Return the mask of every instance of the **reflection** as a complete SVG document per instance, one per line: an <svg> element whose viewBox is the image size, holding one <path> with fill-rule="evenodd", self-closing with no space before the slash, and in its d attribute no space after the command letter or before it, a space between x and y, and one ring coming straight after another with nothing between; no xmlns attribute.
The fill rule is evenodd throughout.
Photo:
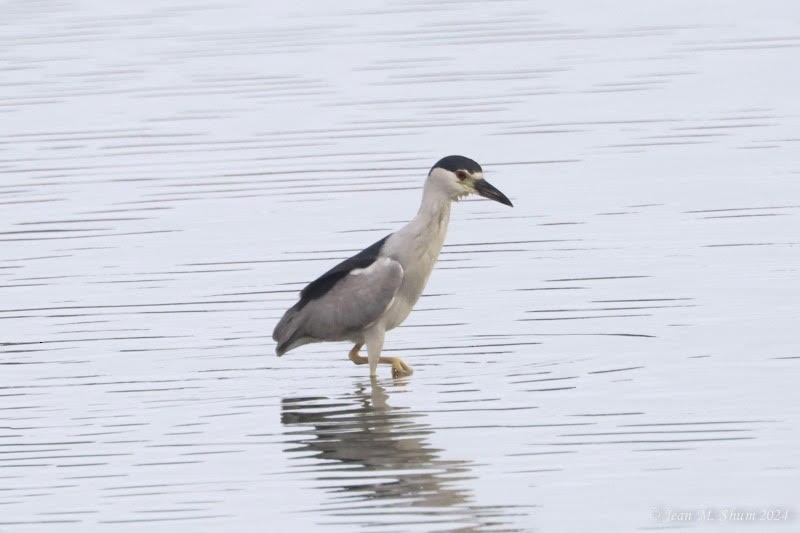
<svg viewBox="0 0 800 533"><path fill-rule="evenodd" d="M309 467L308 460L313 458L320 487L332 491L334 495L323 510L335 515L352 517L358 514L373 527L377 518L387 525L418 523L437 518L454 528L480 528L498 525L497 516L503 510L496 508L481 508L470 504L472 493L457 486L460 480L469 479L470 463L463 461L450 461L439 458L441 450L431 447L426 437L432 433L430 426L421 422L422 415L388 404L389 397L384 388L374 379L356 386L355 392L336 399L321 397L285 398L282 403L282 424L299 429L289 434L289 441L295 445L286 452L304 461L298 467ZM372 508L381 514L366 513Z"/></svg>

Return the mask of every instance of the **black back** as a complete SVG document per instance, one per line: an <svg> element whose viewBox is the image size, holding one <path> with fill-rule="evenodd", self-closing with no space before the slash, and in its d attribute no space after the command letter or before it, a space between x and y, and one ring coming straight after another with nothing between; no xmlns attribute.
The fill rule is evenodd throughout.
<svg viewBox="0 0 800 533"><path fill-rule="evenodd" d="M441 168L453 172L460 169L466 170L473 174L476 172L483 172L481 166L475 161L466 157L458 155L450 155L439 160L431 169L432 172L436 168Z"/></svg>
<svg viewBox="0 0 800 533"><path fill-rule="evenodd" d="M353 270L366 268L372 264L379 256L380 250L390 234L366 248L357 254L343 261L329 270L305 287L301 292L301 297L299 302L295 305L295 309L299 311L310 301L320 298L332 289L338 281L347 275Z"/></svg>

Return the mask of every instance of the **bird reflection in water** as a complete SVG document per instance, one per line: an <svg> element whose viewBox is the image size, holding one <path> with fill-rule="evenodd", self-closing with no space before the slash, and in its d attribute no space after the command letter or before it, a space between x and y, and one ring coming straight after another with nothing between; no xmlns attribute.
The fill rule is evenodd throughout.
<svg viewBox="0 0 800 533"><path fill-rule="evenodd" d="M333 399L322 397L285 398L282 403L282 423L286 426L299 428L288 435L294 446L286 451L303 460L303 467L308 468L309 451L318 466L320 484L335 495L323 511L333 515L352 518L359 516L374 527L378 519L394 527L405 524L438 523L460 530L494 529L502 523L498 520L505 508L474 506L470 491L458 487L459 482L470 478L470 462L440 459L440 451L429 444L426 437L432 433L430 426L421 422L422 415L388 405L387 391L373 378L358 385L354 393Z"/></svg>

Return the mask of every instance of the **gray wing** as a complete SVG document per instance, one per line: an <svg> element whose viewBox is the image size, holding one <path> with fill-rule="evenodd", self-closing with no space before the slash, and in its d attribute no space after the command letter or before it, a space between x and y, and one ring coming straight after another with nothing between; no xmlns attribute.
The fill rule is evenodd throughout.
<svg viewBox="0 0 800 533"><path fill-rule="evenodd" d="M279 343L277 350L279 355L295 347L309 342L343 340L362 330L379 319L391 304L399 288L403 278L403 269L399 262L387 257L379 257L367 267L354 269L340 279L321 297L309 301L295 311L289 310L276 329L275 336Z"/></svg>

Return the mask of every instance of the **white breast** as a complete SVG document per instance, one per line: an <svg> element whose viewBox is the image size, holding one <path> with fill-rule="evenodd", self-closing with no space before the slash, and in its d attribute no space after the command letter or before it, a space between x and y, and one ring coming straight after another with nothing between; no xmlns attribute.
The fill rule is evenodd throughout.
<svg viewBox="0 0 800 533"><path fill-rule="evenodd" d="M393 303L384 314L384 323L387 330L395 328L405 320L422 294L442 247L448 226L450 210L449 202L435 213L421 213L400 230L396 232L387 240L382 253L400 262L404 272L403 280Z"/></svg>

